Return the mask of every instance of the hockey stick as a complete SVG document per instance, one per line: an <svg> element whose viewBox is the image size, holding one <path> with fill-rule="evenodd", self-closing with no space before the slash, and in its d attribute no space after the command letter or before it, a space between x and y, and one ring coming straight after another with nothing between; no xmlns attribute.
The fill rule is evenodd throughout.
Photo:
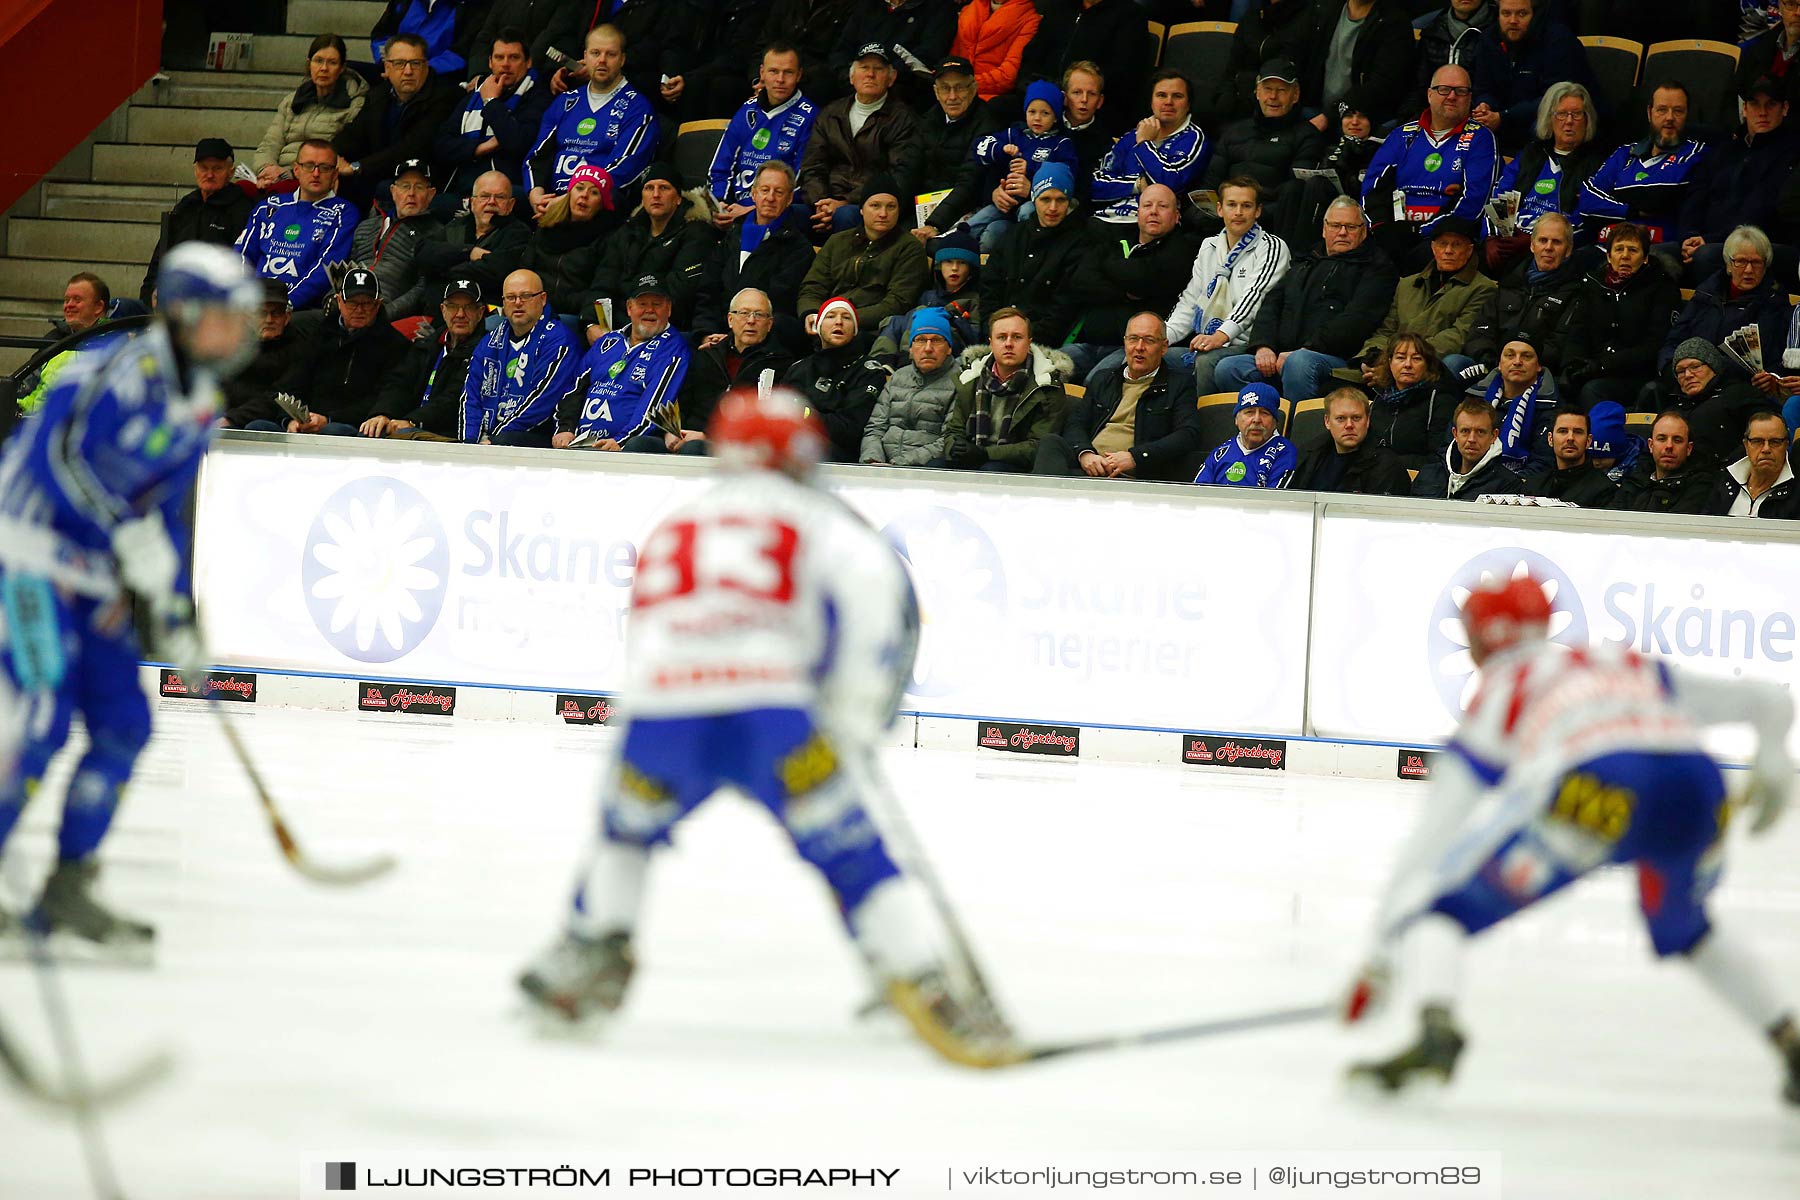
<svg viewBox="0 0 1800 1200"><path fill-rule="evenodd" d="M1069 1055L1099 1051L1130 1049L1164 1043L1326 1019L1338 1011L1336 1005L1315 1005L1220 1019L1142 1032L1103 1036L1036 1047L1026 1051L1025 1062L1037 1062Z"/></svg>
<svg viewBox="0 0 1800 1200"><path fill-rule="evenodd" d="M298 873L314 882L330 885L353 885L370 881L391 871L397 865L394 856L385 854L361 863L336 866L318 863L303 851L274 803L272 796L233 723L217 701L208 701L216 714L225 737L252 785L283 856Z"/></svg>
<svg viewBox="0 0 1800 1200"><path fill-rule="evenodd" d="M165 1051L159 1051L107 1082L80 1088L59 1087L49 1082L24 1054L8 1029L0 1024L0 1070L19 1090L40 1103L59 1108L98 1107L114 1104L128 1099L167 1076L173 1068L174 1058Z"/></svg>

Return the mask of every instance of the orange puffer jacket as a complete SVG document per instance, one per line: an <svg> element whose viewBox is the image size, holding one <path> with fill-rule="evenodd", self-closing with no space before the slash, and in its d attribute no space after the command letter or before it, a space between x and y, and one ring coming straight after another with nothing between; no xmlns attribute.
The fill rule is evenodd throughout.
<svg viewBox="0 0 1800 1200"><path fill-rule="evenodd" d="M1011 90L1016 80L1025 48L1037 30L1042 18L1032 0L1007 0L999 9L993 9L988 0L971 0L961 10L951 55L967 57L975 66L978 97L987 100Z"/></svg>

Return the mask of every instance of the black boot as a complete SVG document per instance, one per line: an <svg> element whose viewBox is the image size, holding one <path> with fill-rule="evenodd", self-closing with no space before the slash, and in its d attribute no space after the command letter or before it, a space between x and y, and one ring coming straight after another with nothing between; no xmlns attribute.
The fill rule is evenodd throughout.
<svg viewBox="0 0 1800 1200"><path fill-rule="evenodd" d="M1434 1075L1443 1083L1449 1082L1466 1041L1455 1026L1448 1008L1431 1004L1422 1010L1422 1031L1419 1041L1402 1053L1386 1060L1352 1065L1350 1078L1372 1080L1389 1092L1399 1092L1417 1076Z"/></svg>

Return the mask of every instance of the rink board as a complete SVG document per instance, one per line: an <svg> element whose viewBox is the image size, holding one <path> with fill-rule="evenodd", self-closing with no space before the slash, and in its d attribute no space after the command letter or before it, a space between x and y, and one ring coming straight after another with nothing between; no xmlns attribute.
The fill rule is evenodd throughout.
<svg viewBox="0 0 1800 1200"><path fill-rule="evenodd" d="M1454 612L1473 582L1530 570L1552 588L1558 640L1625 642L1701 670L1794 683L1800 534L1781 522L1662 517L1086 480L988 477L927 471L827 469L830 486L898 546L910 564L924 619L920 660L905 706L919 726L987 749L1056 754L1080 737L1079 755L1144 760L1131 734L1153 735L1153 762L1183 733L1404 746L1430 745L1447 734L1467 697L1472 670ZM197 504L196 587L217 661L270 676L324 679L328 687L408 682L464 688L461 704L507 716L563 696L617 696L630 591L640 541L662 513L708 484L709 461L231 434L207 457ZM288 693L336 707L315 685L294 683ZM484 692L520 693L518 701L475 699Z"/></svg>

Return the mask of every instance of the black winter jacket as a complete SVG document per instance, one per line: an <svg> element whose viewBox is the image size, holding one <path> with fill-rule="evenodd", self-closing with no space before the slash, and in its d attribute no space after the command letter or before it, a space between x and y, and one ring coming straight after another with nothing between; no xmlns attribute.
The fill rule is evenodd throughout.
<svg viewBox="0 0 1800 1200"><path fill-rule="evenodd" d="M1051 348L1062 345L1081 309L1073 284L1087 268L1091 252L1086 223L1077 212L1050 229L1043 227L1035 214L1027 221L1014 224L982 269L981 308L989 315L1010 304L1021 309L1030 318L1032 342Z"/></svg>
<svg viewBox="0 0 1800 1200"><path fill-rule="evenodd" d="M1280 286L1268 293L1256 316L1246 348L1248 354L1266 346L1278 353L1304 348L1347 360L1353 357L1384 318L1392 302L1399 276L1390 258L1370 239L1340 255L1327 255L1322 241L1294 258Z"/></svg>
<svg viewBox="0 0 1800 1200"><path fill-rule="evenodd" d="M1078 274L1070 287L1081 306L1078 342L1111 346L1121 345L1129 318L1140 311L1151 310L1167 318L1190 280L1202 239L1179 227L1152 243L1139 245L1135 227L1096 222L1091 224L1092 250L1088 268Z"/></svg>
<svg viewBox="0 0 1800 1200"><path fill-rule="evenodd" d="M576 314L584 323L599 323L591 306L584 306L606 237L618 225L611 215L603 212L590 221L568 221L546 228L541 226L530 236L519 262L519 268L534 271L540 276L549 295L551 311L561 314ZM622 312L615 311L615 325L623 320Z"/></svg>
<svg viewBox="0 0 1800 1200"><path fill-rule="evenodd" d="M1103 70L1106 101L1096 119L1116 136L1138 121L1147 110L1148 94L1146 83L1152 65L1151 46L1145 27L1145 13L1135 0L1101 0L1085 9L1081 0L1037 0L1042 21L1023 54L1016 88L1022 96L1026 84L1042 78L1060 86L1065 69L1076 61L1091 60Z"/></svg>
<svg viewBox="0 0 1800 1200"><path fill-rule="evenodd" d="M1716 376L1699 396L1690 398L1678 392L1666 398L1669 405L1686 413L1694 446L1693 465L1710 469L1720 469L1743 456L1743 440L1749 415L1759 410L1781 408L1780 404L1745 382L1731 382L1724 376Z"/></svg>
<svg viewBox="0 0 1800 1200"><path fill-rule="evenodd" d="M1452 31L1447 3L1434 20L1422 30L1419 40L1419 56L1412 94L1422 96L1437 68L1451 64L1461 65L1472 72L1484 35L1497 32L1497 3L1493 0L1486 0L1474 15L1472 27L1456 33Z"/></svg>
<svg viewBox="0 0 1800 1200"><path fill-rule="evenodd" d="M781 378L781 383L798 391L823 422L831 443L830 462L857 463L863 435L873 408L892 372L878 360L867 357L864 342L859 338L840 348L820 349L792 364Z"/></svg>
<svg viewBox="0 0 1800 1200"><path fill-rule="evenodd" d="M285 424L286 417L273 398L280 382L304 352L305 341L294 334L290 327L279 338L259 342L257 355L235 375L221 385L224 398L224 417L230 427L241 428L252 420L265 419Z"/></svg>
<svg viewBox="0 0 1800 1200"><path fill-rule="evenodd" d="M1790 119L1773 131L1750 142L1742 129L1728 140L1711 144L1692 187L1686 189L1680 226L1684 236L1700 236L1710 243L1721 243L1738 225L1758 226L1779 243L1791 231L1796 201L1800 201L1800 179L1795 178L1794 165L1800 158L1800 126Z"/></svg>
<svg viewBox="0 0 1800 1200"><path fill-rule="evenodd" d="M1449 495L1449 461L1454 457L1460 464L1460 454L1456 446L1450 445L1422 465L1412 487L1412 495L1419 498L1472 502L1487 494L1512 495L1521 492L1520 476L1497 453L1487 459L1455 495Z"/></svg>
<svg viewBox="0 0 1800 1200"><path fill-rule="evenodd" d="M1621 511L1699 514L1706 512L1716 483L1713 472L1690 465L1668 478L1659 480L1655 476L1655 462L1645 453L1634 469L1621 478L1609 507Z"/></svg>
<svg viewBox="0 0 1800 1200"><path fill-rule="evenodd" d="M775 0L756 45L761 46L780 40L800 49L804 82L810 96L819 99L824 94L815 91L816 86L829 78L828 61L839 34L846 22L855 0Z"/></svg>
<svg viewBox="0 0 1800 1200"><path fill-rule="evenodd" d="M983 186L987 176L983 165L971 159L970 150L976 139L999 128L1001 123L988 103L977 99L960 120L950 122L941 109L934 106L918 119L919 139L922 148L918 192L923 193L950 188L952 192L930 212L925 223L944 231L988 202L989 189Z"/></svg>
<svg viewBox="0 0 1800 1200"><path fill-rule="evenodd" d="M1364 23L1353 48L1350 81L1351 91L1361 96L1378 127L1385 115L1403 115L1409 119L1421 109L1423 97L1411 85L1414 76L1417 48L1407 8L1396 0L1378 0ZM1301 67L1303 104L1313 107L1320 106L1330 45L1346 0L1323 0L1314 7L1314 21L1306 63Z"/></svg>
<svg viewBox="0 0 1800 1200"><path fill-rule="evenodd" d="M470 79L486 75L488 59L494 42L502 30L515 27L525 34L533 64L539 70L545 87L558 65L547 55L548 48L555 47L562 53L578 60L582 51L581 41L594 6L587 0L496 0L471 39L468 70Z"/></svg>
<svg viewBox="0 0 1800 1200"><path fill-rule="evenodd" d="M1255 11L1245 14L1234 35L1229 67L1213 89L1210 104L1195 103L1195 110L1218 120L1246 117L1258 111L1255 96L1256 76L1262 64L1273 59L1286 59L1294 63L1303 79L1309 77L1315 0L1260 0ZM1206 81L1195 81L1203 97L1208 90Z"/></svg>
<svg viewBox="0 0 1800 1200"><path fill-rule="evenodd" d="M1453 377L1436 381L1426 380L1409 389L1376 394L1371 409L1371 427L1364 443L1393 451L1405 466L1417 468L1439 454L1447 443L1454 409L1463 398L1464 388L1460 381Z"/></svg>
<svg viewBox="0 0 1800 1200"><path fill-rule="evenodd" d="M1186 482L1195 471L1189 459L1201 450L1199 412L1193 402L1195 387L1193 373L1164 364L1140 398L1134 416L1132 454L1137 464L1134 474L1138 479ZM1118 408L1123 392L1123 367L1108 367L1089 376L1084 397L1070 397L1060 432L1077 456L1093 449L1092 441Z"/></svg>
<svg viewBox="0 0 1800 1200"><path fill-rule="evenodd" d="M407 421L426 432L453 439L458 439L464 386L474 351L484 336L480 328L459 344L451 344L447 332L425 344L412 343L406 355L388 375L373 409L374 414Z"/></svg>
<svg viewBox="0 0 1800 1200"><path fill-rule="evenodd" d="M476 237L474 215L466 214L449 222L436 237L420 245L416 259L426 283L428 306L434 307L441 298L443 287L453 279L470 278L480 286L484 303L498 304L505 277L519 267L532 231L523 221L510 215L498 216L485 236ZM479 260L471 259L471 251L477 248L487 251Z"/></svg>
<svg viewBox="0 0 1800 1200"><path fill-rule="evenodd" d="M1800 478L1791 478L1770 489L1757 512L1757 517L1765 519L1800 519ZM1712 515L1729 515L1731 507L1745 486L1728 469L1718 471L1705 513Z"/></svg>
<svg viewBox="0 0 1800 1200"><path fill-rule="evenodd" d="M1554 466L1534 472L1525 478L1521 491L1526 495L1561 499L1584 508L1609 508L1618 488L1604 472L1588 462L1576 467L1561 470Z"/></svg>
<svg viewBox="0 0 1800 1200"><path fill-rule="evenodd" d="M1704 281L1676 317L1657 358L1656 368L1660 371L1668 367L1675 348L1686 338L1697 337L1719 346L1731 332L1751 322L1759 326L1766 362L1779 361L1779 348L1786 344L1791 307L1787 298L1787 288L1774 271L1769 269L1756 289L1734 299L1729 297L1728 284L1723 272ZM1747 377L1727 359L1727 368L1734 378Z"/></svg>
<svg viewBox="0 0 1800 1200"><path fill-rule="evenodd" d="M805 227L805 212L797 207L789 209L776 229L770 231L747 258L741 255L742 224L751 218L746 216L725 231L715 246L697 305L694 330L701 335L727 332L726 312L732 297L741 289L755 287L769 295L775 315L775 332L792 351L801 347L804 337L796 312L801 286L814 261L814 252Z"/></svg>
<svg viewBox="0 0 1800 1200"><path fill-rule="evenodd" d="M1543 359L1560 380L1564 373L1564 346L1568 325L1585 276L1571 260L1534 285L1528 277L1535 264L1529 257L1511 268L1483 303L1475 324L1466 340L1463 353L1490 369L1498 364L1499 351L1509 337L1522 330L1538 337Z"/></svg>
<svg viewBox="0 0 1800 1200"><path fill-rule="evenodd" d="M401 107L392 86L384 82L371 87L362 110L333 138L333 147L341 157L359 164L357 178L375 184L390 178L397 164L413 157L430 161L437 131L446 118L466 101L466 95L457 82L433 72L413 99ZM388 132L387 117L397 106L401 110L392 131Z"/></svg>
<svg viewBox="0 0 1800 1200"><path fill-rule="evenodd" d="M831 83L825 94L840 96L848 94L848 71L862 46L875 41L893 48L902 48L933 69L947 56L956 33L960 5L951 0L905 0L891 9L886 0L855 0L833 47L828 76L815 82L815 86ZM899 97L922 112L931 101L931 80L921 80L903 63L894 89Z"/></svg>
<svg viewBox="0 0 1800 1200"><path fill-rule="evenodd" d="M229 181L210 197L203 197L197 188L180 199L162 219L160 236L146 267L139 299L146 307L151 304L160 263L165 252L190 240L229 248L244 230L256 202L234 182Z"/></svg>
<svg viewBox="0 0 1800 1200"><path fill-rule="evenodd" d="M322 323L278 384L278 390L288 392L305 402L312 411L330 420L358 426L373 414L382 383L409 350L408 340L395 331L384 314L378 314L375 324L362 330L349 331L336 316Z"/></svg>
<svg viewBox="0 0 1800 1200"><path fill-rule="evenodd" d="M669 292L672 308L672 324L678 329L692 329L703 278L718 243L718 234L701 208L685 198L660 235L652 235L650 217L640 209L602 243L590 284L582 298L584 319L592 316L594 300L610 298L615 325L623 320L625 302L637 279L645 274L659 277Z"/></svg>
<svg viewBox="0 0 1800 1200"><path fill-rule="evenodd" d="M1563 372L1558 376L1574 392L1597 377L1648 378L1655 374L1663 342L1681 304L1679 288L1654 256L1616 290L1604 286L1605 265L1599 266L1582 280L1566 329Z"/></svg>
<svg viewBox="0 0 1800 1200"><path fill-rule="evenodd" d="M1317 167L1325 152L1325 138L1302 114L1297 106L1281 118L1267 118L1260 113L1234 122L1223 129L1206 172L1206 185L1216 189L1225 179L1246 173L1271 193L1293 180L1293 167Z"/></svg>
<svg viewBox="0 0 1800 1200"><path fill-rule="evenodd" d="M1289 485L1290 489L1322 491L1337 494L1363 494L1405 496L1411 495L1412 482L1405 463L1395 454L1367 439L1348 455L1339 456L1335 443L1329 436L1301 450L1294 475ZM1334 465L1341 458L1342 472L1333 484L1325 485L1322 476L1327 464Z"/></svg>
<svg viewBox="0 0 1800 1200"><path fill-rule="evenodd" d="M727 391L738 386L754 387L762 370L773 370L775 379L781 379L792 363L794 357L771 338L741 354L735 375L728 368L728 357L735 349L728 337L727 341L693 351L679 396L682 428L705 432L718 402Z"/></svg>

